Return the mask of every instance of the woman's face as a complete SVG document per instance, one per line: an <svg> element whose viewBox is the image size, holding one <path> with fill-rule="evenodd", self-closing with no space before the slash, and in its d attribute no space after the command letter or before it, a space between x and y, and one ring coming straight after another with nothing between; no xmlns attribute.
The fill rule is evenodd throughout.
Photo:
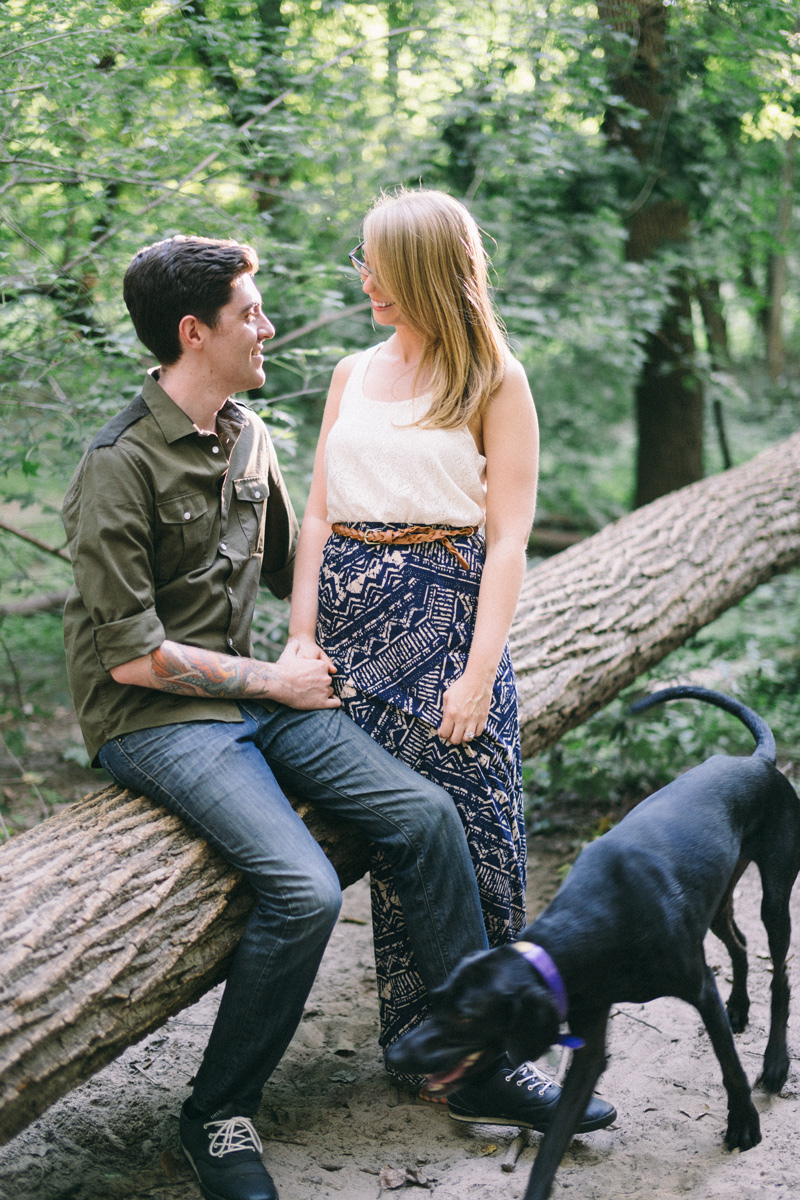
<svg viewBox="0 0 800 1200"><path fill-rule="evenodd" d="M369 252L365 244L363 251L365 269L361 271L362 289L371 302L373 318L378 325L397 327L406 323L403 318L400 308L382 288L370 266Z"/></svg>

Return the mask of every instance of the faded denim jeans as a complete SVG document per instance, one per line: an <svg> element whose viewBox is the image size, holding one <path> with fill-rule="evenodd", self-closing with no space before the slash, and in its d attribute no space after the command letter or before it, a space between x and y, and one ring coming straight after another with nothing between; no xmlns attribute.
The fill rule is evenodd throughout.
<svg viewBox="0 0 800 1200"><path fill-rule="evenodd" d="M252 1115L259 1106L263 1086L292 1039L340 907L341 892L335 871L285 797L283 789L345 818L381 847L389 859L422 979L429 990L442 982L463 955L487 947L474 870L460 820L450 795L394 758L338 710L296 711L280 705L274 713L254 701L239 704L244 723L194 722L136 731L108 741L99 754L102 764L118 784L147 795L181 817L248 879L257 897L233 960L213 1030L195 1081L192 1103L208 1115L230 1103L240 1115Z"/></svg>

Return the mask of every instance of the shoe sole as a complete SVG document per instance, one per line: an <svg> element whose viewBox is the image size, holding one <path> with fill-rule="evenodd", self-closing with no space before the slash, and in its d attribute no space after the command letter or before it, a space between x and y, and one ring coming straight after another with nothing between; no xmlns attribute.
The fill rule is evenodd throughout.
<svg viewBox="0 0 800 1200"><path fill-rule="evenodd" d="M474 1123L490 1125L499 1125L531 1129L538 1132L545 1133L552 1122L535 1124L510 1117L484 1116L462 1114L455 1112L448 1106L448 1115L453 1120L464 1123ZM576 1135L591 1132L606 1128L616 1120L617 1116L616 1110L612 1110L608 1115L591 1122L582 1122L575 1131Z"/></svg>

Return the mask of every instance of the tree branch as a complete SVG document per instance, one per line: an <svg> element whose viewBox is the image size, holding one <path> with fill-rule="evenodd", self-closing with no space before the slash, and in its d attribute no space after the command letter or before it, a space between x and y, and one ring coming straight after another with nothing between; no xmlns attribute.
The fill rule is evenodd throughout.
<svg viewBox="0 0 800 1200"><path fill-rule="evenodd" d="M59 558L68 563L71 563L70 555L65 551L44 542L32 535L0 519L0 529L17 537L33 545L43 551Z"/></svg>
<svg viewBox="0 0 800 1200"><path fill-rule="evenodd" d="M38 612L62 610L69 594L67 590L57 591L30 597L19 601L0 604L0 617L19 615L19 616L27 616Z"/></svg>
<svg viewBox="0 0 800 1200"><path fill-rule="evenodd" d="M291 332L264 344L264 356L272 354L275 350L319 328L366 310L370 309L370 301L357 303L330 314L325 315L309 322Z"/></svg>

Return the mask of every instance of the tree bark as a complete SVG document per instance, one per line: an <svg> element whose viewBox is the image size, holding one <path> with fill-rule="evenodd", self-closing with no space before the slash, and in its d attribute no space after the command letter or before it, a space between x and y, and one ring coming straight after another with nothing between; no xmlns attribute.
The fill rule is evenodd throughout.
<svg viewBox="0 0 800 1200"><path fill-rule="evenodd" d="M70 807L0 848L0 1140L8 1140L56 1099L199 996L223 976L251 902L246 886L206 844L151 801L111 787ZM613 698L624 686L761 582L800 562L800 433L745 465L668 495L528 572L510 641L519 687L524 752L528 756L551 744ZM306 807L304 817L337 868L344 887L367 869L367 847L347 828Z"/></svg>
<svg viewBox="0 0 800 1200"><path fill-rule="evenodd" d="M768 300L764 315L767 361L770 378L774 381L780 378L784 370L786 357L782 326L784 301L788 281L787 258L787 246L791 232L793 196L797 154L798 136L793 132L787 140L783 162L775 237L776 247L769 257L767 267L767 280Z"/></svg>
<svg viewBox="0 0 800 1200"><path fill-rule="evenodd" d="M661 0L608 0L597 5L599 17L609 31L628 34L630 45L608 38L604 47L614 91L645 114L640 121L631 121L628 115L610 106L603 122L609 145L625 145L640 165L639 193L629 208L626 256L631 262L644 262L668 248L687 250L689 239L689 210L681 188L674 185L680 181L684 156L669 130L676 117L678 85L674 57L667 42L668 8ZM695 349L691 317L691 292L684 271L675 280L658 329L647 337L645 359L636 388L636 412L638 440L635 500L637 507L703 477L703 396L700 378L694 367Z"/></svg>
<svg viewBox="0 0 800 1200"><path fill-rule="evenodd" d="M697 295L701 310L708 346L709 359L714 370L724 370L730 366L730 348L719 279L709 279L700 283L697 289Z"/></svg>

